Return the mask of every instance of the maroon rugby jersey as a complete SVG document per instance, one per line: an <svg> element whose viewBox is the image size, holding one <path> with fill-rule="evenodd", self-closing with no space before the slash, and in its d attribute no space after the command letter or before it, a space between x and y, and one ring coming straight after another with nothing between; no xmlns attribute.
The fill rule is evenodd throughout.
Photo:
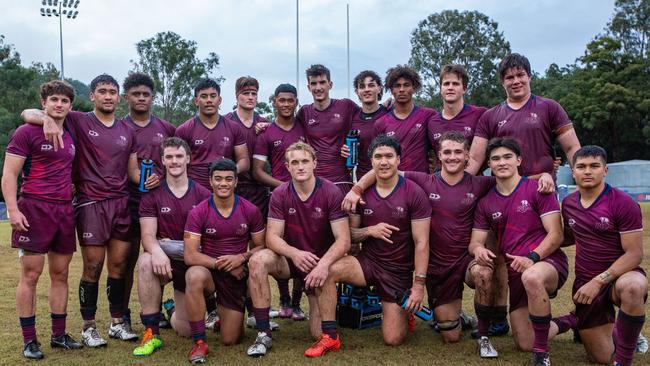
<svg viewBox="0 0 650 366"><path fill-rule="evenodd" d="M361 228L385 223L396 227L400 230L392 232L390 239L393 243L389 243L381 239L370 237L364 241L362 249L363 255L371 259L376 263L381 263L382 268L391 272L408 272L414 270L414 252L415 246L411 228L411 221L427 220L431 219L431 207L423 190L415 183L400 176L397 185L389 195L385 197L380 196L374 185L363 193L362 199L367 203L358 209L361 217Z"/></svg>
<svg viewBox="0 0 650 366"><path fill-rule="evenodd" d="M10 139L6 150L6 154L17 156L25 159L22 171L22 180L20 192L23 196L51 202L72 202L72 168L75 155L75 145L69 133L65 130L63 134L64 147L55 151L51 142L45 139L42 127L29 124L25 124L18 127Z"/></svg>
<svg viewBox="0 0 650 366"><path fill-rule="evenodd" d="M255 205L239 195L235 195L233 209L228 217L224 217L217 209L213 196L203 201L190 211L184 231L201 236L201 252L215 259L221 256L239 254L248 252L248 244L252 236L265 230L261 212Z"/></svg>
<svg viewBox="0 0 650 366"><path fill-rule="evenodd" d="M526 104L517 110L512 109L507 103L503 102L484 113L479 120L476 130L475 135L489 140L496 137L510 137L516 139L522 148L522 162L519 173L524 176L530 176L545 172L555 176L553 163L555 155L553 148L553 140L558 129L572 123L565 111L556 101L534 95L532 95Z"/></svg>
<svg viewBox="0 0 650 366"><path fill-rule="evenodd" d="M235 146L246 145L246 138L243 133L241 128L231 121L220 116L217 124L213 129L208 129L200 120L197 115L182 124L176 130L176 136L182 138L189 144L192 154L188 174L192 179L211 191L211 187L209 181L209 165L213 162L221 158L227 158L235 161L234 150Z"/></svg>
<svg viewBox="0 0 650 366"><path fill-rule="evenodd" d="M165 180L162 181L160 186L142 195L142 199L140 203L139 212L139 217L152 217L157 218L157 238L162 239L183 240L183 234L187 216L190 210L203 201L207 199L211 196L211 192L202 186L189 179L188 188L184 195L180 197L175 196L168 186Z"/></svg>
<svg viewBox="0 0 650 366"><path fill-rule="evenodd" d="M244 173L238 175L238 185L243 184L257 184L259 183L252 178L252 164L253 154L256 143L257 135L255 129L255 125L258 123L268 123L268 120L256 113L254 113L253 122L250 127L246 126L239 118L235 110L223 116L227 119L240 126L245 137L246 143L248 150L249 158L251 169Z"/></svg>
<svg viewBox="0 0 650 366"><path fill-rule="evenodd" d="M394 110L379 118L375 124L374 135L375 137L381 134L385 134L396 139L399 143L401 147L401 162L398 168L403 171L413 171L428 172L428 150L427 127L430 121L437 113L435 110L423 107L414 106L409 116L404 119L400 119L394 114Z"/></svg>
<svg viewBox="0 0 650 366"><path fill-rule="evenodd" d="M417 184L425 192L432 207L432 217L430 229L430 252L428 273L434 275L440 272L444 272L467 256L471 233L474 222L474 212L479 201L495 184L495 177L473 176L466 171L461 181L452 186L445 182L440 173L430 175L419 172L405 172L404 176Z"/></svg>
<svg viewBox="0 0 650 366"><path fill-rule="evenodd" d="M357 163L356 176L358 180L372 169L371 160L368 154L368 150L373 139L374 135L374 125L376 121L387 113L389 112L384 106L380 104L379 109L372 113L367 114L360 110L355 114L352 123L352 129L359 131L358 159Z"/></svg>
<svg viewBox="0 0 650 366"><path fill-rule="evenodd" d="M428 138L432 149L437 153L440 147L439 142L440 137L446 132L451 131L458 131L462 133L467 140L469 145L471 145L479 118L483 115L487 108L474 106L475 105L465 104L463 108L456 116L451 119L445 119L441 113L437 113L429 122L428 127Z"/></svg>
<svg viewBox="0 0 650 366"><path fill-rule="evenodd" d="M128 114L122 121L133 130L135 142L135 147L138 159L138 168L143 160L148 159L154 161L154 172L162 180L165 173L162 163L162 154L161 145L165 138L174 136L175 132L175 126L168 122L152 115L148 124L143 127L136 124ZM139 184L129 182L129 204L137 209L141 196L139 189Z"/></svg>
<svg viewBox="0 0 650 366"><path fill-rule="evenodd" d="M64 126L70 133L76 145L76 157L73 168L73 180L76 186L76 204L82 204L88 202L128 196L128 162L131 154L136 153L133 133L131 129L119 119L115 119L114 123L109 127L103 124L92 112L84 113L72 111L67 115Z"/></svg>
<svg viewBox="0 0 650 366"><path fill-rule="evenodd" d="M258 136L255 142L254 157L259 160L270 162L272 177L281 181L286 182L292 179L285 165L285 152L288 146L296 142L305 142L304 129L300 123L295 122L289 130L285 130L277 124L273 123L263 132Z"/></svg>
<svg viewBox="0 0 650 366"><path fill-rule="evenodd" d="M321 258L335 241L331 227L331 223L340 220L347 220L347 214L340 209L343 198L342 192L330 181L320 178L316 178L316 184L313 192L305 201L301 200L296 191L291 180L277 187L272 193L270 202L268 219L285 222L284 240L290 245L301 250L311 252Z"/></svg>
<svg viewBox="0 0 650 366"><path fill-rule="evenodd" d="M311 104L302 106L295 118L303 124L307 141L315 150L318 163L316 169L316 175L329 180L334 183L351 182L350 175L345 164L345 158L341 157L340 150L345 141L345 137L351 129L353 117L359 108L354 102L348 99L331 99L331 103L325 110L319 111Z"/></svg>
<svg viewBox="0 0 650 366"><path fill-rule="evenodd" d="M560 212L559 204L554 194L542 194L538 192L538 181L522 177L514 191L508 197L501 194L494 187L479 202L475 214L474 229L483 230L491 230L496 234L500 252L518 256L525 256L542 242L547 233L542 223L542 216Z"/></svg>
<svg viewBox="0 0 650 366"><path fill-rule="evenodd" d="M565 198L562 203L562 210L565 226L571 227L576 243L575 273L577 277L585 280L589 280L606 270L624 254L621 242L621 234L642 231L642 214L639 206L627 193L606 184L605 189L590 207L584 208L581 203L579 191L574 192Z"/></svg>

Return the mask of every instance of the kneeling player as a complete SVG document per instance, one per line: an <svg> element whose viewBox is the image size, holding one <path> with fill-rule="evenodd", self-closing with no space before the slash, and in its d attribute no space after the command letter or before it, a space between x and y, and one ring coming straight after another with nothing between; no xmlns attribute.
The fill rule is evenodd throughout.
<svg viewBox="0 0 650 366"><path fill-rule="evenodd" d="M643 260L642 227L642 215L638 204L631 199L629 195L604 183L607 171L605 150L597 146L586 146L574 153L573 174L578 190L564 199L562 209L568 241L576 243L575 273L576 277L573 287L573 298L576 305L577 326L590 362L610 364L613 353L615 365L631 365L637 340L645 320L645 302L648 286L645 273L639 266ZM620 308L615 321L614 305Z"/></svg>
<svg viewBox="0 0 650 366"><path fill-rule="evenodd" d="M494 138L487 146L488 163L498 184L478 203L469 250L478 263L469 269L478 280L480 274L492 266L496 255L484 247L489 228L497 235L498 246L508 262L508 273L510 316L515 344L520 349L534 352L532 365L549 365L550 361L548 339L551 317L551 307L549 297L553 297L566 280L568 269L567 257L559 248L563 240L559 205L554 195L544 195L538 192L538 182L520 176L517 169L521 164L521 150L516 141L508 138ZM476 296L476 311L479 322L479 349L481 357L496 357L497 353L487 338L487 330L492 309L479 301L481 296ZM484 282L476 280L477 294L485 293Z"/></svg>
<svg viewBox="0 0 650 366"><path fill-rule="evenodd" d="M16 301L24 343L23 354L26 358L39 359L44 357L36 337L35 318L36 288L47 254L50 279L49 299L52 323L51 346L67 349L79 349L81 345L65 333L68 297L68 268L73 254L76 249L72 195L72 165L75 154L75 148L72 138L63 128L65 118L71 108L75 90L68 84L57 80L41 85L41 103L45 114L54 120L61 133L66 148L55 150L50 142L44 138L42 128L34 125L22 125L15 131L7 146L2 179L2 192L5 199L12 229L12 247L17 248L21 264L21 276L16 292ZM21 198L16 201L18 176L22 170Z"/></svg>
<svg viewBox="0 0 650 366"><path fill-rule="evenodd" d="M402 344L408 332L408 313L395 303L396 297L412 287L412 291L407 304L407 311L420 310L423 298L429 255L429 228L431 216L431 208L423 190L413 182L399 175L397 169L400 162L401 146L392 138L382 134L370 144L369 153L373 170L377 178L377 182L361 196L365 204L358 215L353 215L351 221L352 240L356 242L364 241L359 256L347 256L332 264L327 281L320 291L319 304L323 321L333 321L335 317L337 299L336 282L343 282L358 286L377 286L381 298L383 315L382 330L384 341L387 345L396 346ZM317 344L305 352L319 357L326 352ZM415 267L415 281L413 281L413 271Z"/></svg>
<svg viewBox="0 0 650 366"><path fill-rule="evenodd" d="M221 322L220 330L222 341L225 345L233 345L239 342L243 334L244 300L246 293L246 263L254 252L264 247L264 239L265 229L260 210L252 203L234 193L237 183L237 165L231 160L223 158L211 164L209 172L213 195L190 211L185 227L184 242L184 260L188 267L185 277L186 285L186 307L192 336L195 342L188 356L189 361L193 363L204 363L209 350L206 341L204 315L206 310L205 295L217 293L218 312ZM255 247L248 252L248 244L251 239Z"/></svg>
<svg viewBox="0 0 650 366"><path fill-rule="evenodd" d="M178 137L169 137L162 144L162 161L166 174L161 186L145 194L141 200L139 212L142 242L145 250L138 259L138 292L141 309L141 321L146 329L140 345L132 353L137 356L148 356L163 345L159 336L160 304L162 297L162 286L172 280L174 289L175 310L171 318L171 325L180 335L189 336L190 332L185 303L185 274L187 267L183 259L183 231L186 219L190 210L211 195L207 189L187 177L187 169L191 153L188 144Z"/></svg>
<svg viewBox="0 0 650 366"><path fill-rule="evenodd" d="M314 345L321 348L319 356L330 350L339 350L340 344L336 332L336 322L334 318L321 322L319 308L318 293L313 290L323 286L327 278L331 264L343 256L350 249L350 235L348 217L341 209L343 195L340 189L330 181L315 176L314 171L316 167L315 150L310 146L300 141L289 146L285 151L286 165L292 179L278 187L272 193L269 210L267 242L268 248L260 251L253 256L249 264L250 271L249 286L257 322L258 334L254 344L248 348L247 355L255 357L265 356L272 343L268 314L271 300L268 275L283 279L300 278L304 280L310 308L310 331L314 338L321 337ZM309 357L312 353L304 352Z"/></svg>

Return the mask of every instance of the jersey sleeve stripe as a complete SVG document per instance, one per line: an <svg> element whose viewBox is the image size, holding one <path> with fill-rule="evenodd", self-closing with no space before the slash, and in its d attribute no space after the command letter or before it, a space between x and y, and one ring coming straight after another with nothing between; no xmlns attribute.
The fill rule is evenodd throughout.
<svg viewBox="0 0 650 366"><path fill-rule="evenodd" d="M286 221L283 219L276 218L270 217L268 217L267 219L273 221L282 222Z"/></svg>
<svg viewBox="0 0 650 366"><path fill-rule="evenodd" d="M639 228L639 229L630 230L626 231L620 231L619 234L625 234L638 232L642 232L643 230L643 228Z"/></svg>
<svg viewBox="0 0 650 366"><path fill-rule="evenodd" d="M256 232L252 232L251 234L256 234L264 232L266 230L264 227L263 229Z"/></svg>
<svg viewBox="0 0 650 366"><path fill-rule="evenodd" d="M183 232L198 236L202 236L202 234L193 232L186 230Z"/></svg>
<svg viewBox="0 0 650 366"><path fill-rule="evenodd" d="M552 211L551 211L544 213L539 216L541 218L551 214L558 213L560 213L560 210L554 210Z"/></svg>
<svg viewBox="0 0 650 366"><path fill-rule="evenodd" d="M253 157L255 159L266 162L267 160L268 162L268 157L264 155L262 155L254 154Z"/></svg>
<svg viewBox="0 0 650 366"><path fill-rule="evenodd" d="M28 157L21 155L8 152L6 152L6 155L14 156L20 158L25 159Z"/></svg>
<svg viewBox="0 0 650 366"><path fill-rule="evenodd" d="M332 220L330 220L330 223L334 223L340 221L349 219L348 218L348 216L346 216Z"/></svg>

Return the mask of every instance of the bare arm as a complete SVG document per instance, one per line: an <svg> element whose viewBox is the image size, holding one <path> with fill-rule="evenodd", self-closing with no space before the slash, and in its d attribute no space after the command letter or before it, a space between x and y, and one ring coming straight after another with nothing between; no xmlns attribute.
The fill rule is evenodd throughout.
<svg viewBox="0 0 650 366"><path fill-rule="evenodd" d="M545 237L534 251L543 259L559 249L564 240L561 220L561 216L559 212L556 212L545 215L541 218L543 226L547 233Z"/></svg>
<svg viewBox="0 0 650 366"><path fill-rule="evenodd" d="M575 153L579 150L581 146L577 136L574 128L572 127L562 132L557 136L557 140L565 154L570 165L573 166L573 157Z"/></svg>
<svg viewBox="0 0 650 366"><path fill-rule="evenodd" d="M161 276L165 276L170 279L172 278L172 272L170 260L166 254L161 248L157 238L157 218L153 217L143 217L139 218L141 230L141 239L144 250L151 255L151 261L154 274Z"/></svg>
<svg viewBox="0 0 650 366"><path fill-rule="evenodd" d="M29 224L25 216L18 210L17 201L18 177L24 165L25 158L16 155L6 154L1 182L2 191L6 204L10 222L12 229L20 231L28 231Z"/></svg>
<svg viewBox="0 0 650 366"><path fill-rule="evenodd" d="M489 234L489 230L473 229L471 234L470 243L468 249L469 254L473 256L477 262L479 264L484 266L488 265L492 265L494 260L496 256L493 252L486 248L485 244L486 244Z"/></svg>
<svg viewBox="0 0 650 366"><path fill-rule="evenodd" d="M411 221L411 228L415 246L415 275L426 275L428 267L429 251L429 241L430 219L424 219L418 220Z"/></svg>
<svg viewBox="0 0 650 366"><path fill-rule="evenodd" d="M623 274L632 270L641 264L643 257L643 235L642 231L636 231L634 232L620 234L622 247L625 253L614 262L607 270L607 271L614 280Z"/></svg>
<svg viewBox="0 0 650 366"><path fill-rule="evenodd" d="M237 168L237 173L240 174L249 171L250 167L250 160L248 154L248 149L246 145L239 145L234 147L234 155Z"/></svg>
<svg viewBox="0 0 650 366"><path fill-rule="evenodd" d="M137 184L139 184L140 178L140 170L138 164L137 154L135 153L131 153L129 157L128 164L128 176L131 181Z"/></svg>
<svg viewBox="0 0 650 366"><path fill-rule="evenodd" d="M266 172L265 168L266 164L266 161L260 160L254 157L253 161L253 165L252 174L255 180L256 180L264 185L269 187L274 188L282 184L283 182L277 179L276 179Z"/></svg>
<svg viewBox="0 0 650 366"><path fill-rule="evenodd" d="M472 175L476 175L485 161L485 152L487 147L488 141L486 138L475 136L473 139L470 149L470 154L469 165L466 170Z"/></svg>
<svg viewBox="0 0 650 366"><path fill-rule="evenodd" d="M343 200L341 206L342 210L351 213L356 211L356 207L357 203L365 204L361 199L361 194L376 182L376 176L373 170L371 170L363 176L352 188L346 195Z"/></svg>
<svg viewBox="0 0 650 366"><path fill-rule="evenodd" d="M351 249L350 228L348 217L330 223L335 240L332 245L305 278L305 286L307 289L319 287L323 285L329 274L329 269L332 263L343 257Z"/></svg>
<svg viewBox="0 0 650 366"><path fill-rule="evenodd" d="M189 266L201 266L205 267L209 269L216 269L215 259L211 257L200 252L199 248L201 240L201 235L184 231L184 262Z"/></svg>
<svg viewBox="0 0 650 366"><path fill-rule="evenodd" d="M266 238L266 244L268 248L279 255L284 256L290 258L299 250L297 248L293 247L286 242L283 238L285 222L271 219L268 219L267 223Z"/></svg>
<svg viewBox="0 0 650 366"><path fill-rule="evenodd" d="M384 223L380 223L376 225L365 227L360 227L361 221L361 217L353 213L350 217L350 227L351 241L354 243L362 242L368 238L372 237L383 240L391 244L393 243L390 239L393 231L398 231L400 228Z"/></svg>

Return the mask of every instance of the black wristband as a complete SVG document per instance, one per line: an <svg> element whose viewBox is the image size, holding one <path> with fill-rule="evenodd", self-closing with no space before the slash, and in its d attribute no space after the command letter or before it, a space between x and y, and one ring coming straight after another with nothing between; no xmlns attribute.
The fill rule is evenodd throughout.
<svg viewBox="0 0 650 366"><path fill-rule="evenodd" d="M537 253L534 251L530 251L527 256L527 258L528 258L534 262L532 263L536 263L540 261L541 259L541 258L538 253Z"/></svg>

